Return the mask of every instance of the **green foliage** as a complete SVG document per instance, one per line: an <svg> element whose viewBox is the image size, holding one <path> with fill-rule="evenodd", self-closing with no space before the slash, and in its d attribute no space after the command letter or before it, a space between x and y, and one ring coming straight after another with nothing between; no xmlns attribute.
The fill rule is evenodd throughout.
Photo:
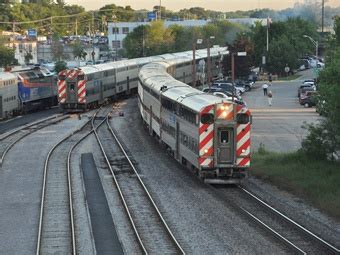
<svg viewBox="0 0 340 255"><path fill-rule="evenodd" d="M7 67L15 63L16 61L14 57L14 50L7 47L2 44L0 46L0 67Z"/></svg>
<svg viewBox="0 0 340 255"><path fill-rule="evenodd" d="M67 68L67 66L66 62L62 61L57 61L55 64L55 68L54 70L57 75L60 71L68 69Z"/></svg>
<svg viewBox="0 0 340 255"><path fill-rule="evenodd" d="M302 143L303 147L301 148L308 153L314 155L320 155L324 158L328 157L332 158L333 152L340 152L340 102L339 98L340 92L340 88L339 84L340 78L340 45L335 42L340 36L340 32L337 28L340 22L337 17L335 20L335 29L336 33L334 38L330 44L331 49L327 51L329 55L326 58L326 67L319 73L319 83L318 87L319 93L319 104L321 104L322 110L323 112L327 113L324 119L321 120L320 124L313 126L309 126L310 133Z"/></svg>
<svg viewBox="0 0 340 255"><path fill-rule="evenodd" d="M75 58L80 60L81 59L85 59L87 54L84 49L84 47L78 39L72 46L73 46L73 53Z"/></svg>
<svg viewBox="0 0 340 255"><path fill-rule="evenodd" d="M54 60L58 61L62 59L64 54L64 48L62 44L59 40L57 35L54 35L54 37L51 46L53 57Z"/></svg>
<svg viewBox="0 0 340 255"><path fill-rule="evenodd" d="M340 162L331 162L314 158L300 151L297 152L289 153L254 153L252 157L251 172L256 176L268 180L282 189L284 189L294 193L300 197L302 197L316 206L340 218Z"/></svg>
<svg viewBox="0 0 340 255"><path fill-rule="evenodd" d="M254 26L251 34L254 45L254 59L256 65L261 65L263 55L267 55L267 63L266 68L269 72L283 74L286 65L290 67L290 69L294 69L298 67L298 59L307 53L314 54L315 48L313 44L308 39L303 37L303 35L307 35L318 40L318 35L315 26L300 18L291 18L284 22L275 22L270 25L269 31L269 53L266 52L266 47L267 27L260 24L259 23Z"/></svg>
<svg viewBox="0 0 340 255"><path fill-rule="evenodd" d="M33 59L33 58L32 54L30 52L26 52L25 56L24 57L26 65L27 65L31 62L29 61Z"/></svg>
<svg viewBox="0 0 340 255"><path fill-rule="evenodd" d="M145 56L182 51L191 50L194 42L198 39L203 39L203 43L199 45L196 45L197 49L206 48L209 40L210 47L213 45L226 45L227 40L232 41L237 38L237 34L246 30L243 26L225 21L214 21L202 27L184 27L177 25L175 25L165 28L162 21L155 21L149 25L136 27L134 31L128 34L123 43L126 54L125 56L130 58L135 57ZM245 45L242 46L244 49Z"/></svg>

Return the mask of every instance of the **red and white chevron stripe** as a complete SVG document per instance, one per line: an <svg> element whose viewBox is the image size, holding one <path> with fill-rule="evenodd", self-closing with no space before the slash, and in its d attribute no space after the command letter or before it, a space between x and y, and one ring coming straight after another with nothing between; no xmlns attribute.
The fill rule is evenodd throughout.
<svg viewBox="0 0 340 255"><path fill-rule="evenodd" d="M200 121L199 134L199 165L202 167L213 167L213 157L214 149L213 145L214 131L214 124L202 124ZM201 111L200 115L207 114L207 113L214 114L214 105L211 105L206 107Z"/></svg>
<svg viewBox="0 0 340 255"><path fill-rule="evenodd" d="M236 138L236 154L237 160L236 162L237 166L241 167L245 167L250 166L250 142L251 144L250 135L250 123L246 123L248 124L237 124L237 128L236 133L237 137ZM248 115L250 115L250 111L246 108L241 106L237 106L237 113L244 113Z"/></svg>
<svg viewBox="0 0 340 255"><path fill-rule="evenodd" d="M65 103L66 99L66 81L64 80L58 80L58 98L60 103Z"/></svg>
<svg viewBox="0 0 340 255"><path fill-rule="evenodd" d="M86 103L86 80L80 80L82 81L78 81L77 88L78 94L77 92L78 98L78 102L81 103Z"/></svg>
<svg viewBox="0 0 340 255"><path fill-rule="evenodd" d="M77 75L79 71L80 70L71 69L67 71L66 75L68 79L74 79Z"/></svg>

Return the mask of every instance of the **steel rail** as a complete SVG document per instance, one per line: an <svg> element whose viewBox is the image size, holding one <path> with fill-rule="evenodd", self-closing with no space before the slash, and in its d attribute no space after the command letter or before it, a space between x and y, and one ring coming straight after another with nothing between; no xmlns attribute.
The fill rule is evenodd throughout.
<svg viewBox="0 0 340 255"><path fill-rule="evenodd" d="M285 242L299 253L300 253L304 255L308 254L293 243L286 238L270 227L262 221L259 219L254 215L245 209L244 208L240 208L241 210L249 216L255 221L259 224L263 226L269 231L273 233L276 237L284 241Z"/></svg>
<svg viewBox="0 0 340 255"><path fill-rule="evenodd" d="M39 130L55 123L56 122L51 122L51 123L36 130L34 130L26 134L25 134L12 142L12 143L8 145L2 154L0 160L0 166L2 166L2 164L8 152L13 146L24 138ZM21 129L17 130L6 136L0 139L0 141L5 139L12 135L21 131L26 128L35 126L50 120L54 118L53 116L53 118L49 118L34 124L24 127ZM70 116L67 115L56 121L57 122L58 122L70 117ZM57 118L59 117L55 117L55 119Z"/></svg>
<svg viewBox="0 0 340 255"><path fill-rule="evenodd" d="M108 158L101 141L98 135L97 130L105 121L107 119L105 119L96 127L94 127L94 121L92 121L92 125L96 139L100 147L102 153L108 166L116 186L121 199L125 210L128 216L130 223L131 224L139 244L139 245L143 252L143 254L148 254L148 253L137 230L136 226L133 219L129 209L125 200L121 189L118 183L117 179L111 166Z"/></svg>
<svg viewBox="0 0 340 255"><path fill-rule="evenodd" d="M168 234L172 240L176 245L177 249L183 254L185 254L184 250L182 248L170 229L161 213L146 187L141 178L133 163L132 162L126 152L118 138L114 132L109 122L109 120L107 117L106 122L106 123L110 132L119 146L124 155L125 156L138 179L140 183L152 204L157 213L158 216L161 220L166 229Z"/></svg>
<svg viewBox="0 0 340 255"><path fill-rule="evenodd" d="M91 119L86 122L79 128L66 136L51 148L45 160L43 178L43 182L41 200L39 223L37 243L36 250L36 255L40 255L41 243L42 232L43 222L44 208L46 191L47 177L48 166L50 157L57 147L71 137L76 133L82 130L91 120ZM68 168L68 191L70 198L69 196L69 201L71 201L70 205L71 226L72 244L72 248L73 254L76 254L76 242L75 233L73 208L72 197L72 188L70 189L71 182L69 178L70 178L70 173ZM86 136L90 134L93 131L91 130ZM97 112L96 112L92 118L94 118ZM85 138L86 137L82 137L81 140Z"/></svg>
<svg viewBox="0 0 340 255"><path fill-rule="evenodd" d="M316 241L322 244L324 247L337 254L340 254L340 249L337 248L326 241L320 237L291 219L287 216L280 212L276 209L268 204L252 193L246 189L241 186L238 186L243 192L247 194L261 204L270 210L274 213L287 221L292 224L306 234L311 237Z"/></svg>
<svg viewBox="0 0 340 255"><path fill-rule="evenodd" d="M61 114L57 114L53 116L52 116L42 119L39 120L22 126L11 131L7 132L4 133L0 135L0 141L1 141L10 136L24 129L41 123L52 119L55 118L61 117L63 115Z"/></svg>

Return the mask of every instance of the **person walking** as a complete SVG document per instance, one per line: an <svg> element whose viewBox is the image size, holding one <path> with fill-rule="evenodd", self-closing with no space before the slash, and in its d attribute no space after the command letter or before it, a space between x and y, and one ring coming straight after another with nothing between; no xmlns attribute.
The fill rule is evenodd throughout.
<svg viewBox="0 0 340 255"><path fill-rule="evenodd" d="M270 87L272 84L272 75L270 72L268 77L269 83Z"/></svg>
<svg viewBox="0 0 340 255"><path fill-rule="evenodd" d="M268 102L269 106L272 106L272 100L273 96L272 91L269 91L267 96L268 98Z"/></svg>
<svg viewBox="0 0 340 255"><path fill-rule="evenodd" d="M268 88L268 83L267 85L266 83L262 85L264 96L268 95L267 94Z"/></svg>

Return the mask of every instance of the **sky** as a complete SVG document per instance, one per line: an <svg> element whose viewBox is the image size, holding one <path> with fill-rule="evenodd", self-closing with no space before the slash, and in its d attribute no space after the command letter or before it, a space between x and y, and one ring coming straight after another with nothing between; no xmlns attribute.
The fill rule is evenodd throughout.
<svg viewBox="0 0 340 255"><path fill-rule="evenodd" d="M65 2L69 4L77 4L85 7L86 10L98 9L106 4L110 4L114 3L115 5L122 6L130 5L133 9L137 10L142 9L152 10L153 6L160 4L168 9L173 11L177 11L181 9L193 7L200 7L211 10L222 11L249 10L253 9L268 8L278 10L293 7L295 2L304 2L300 0L66 0ZM326 4L333 7L340 7L340 0L327 0Z"/></svg>

